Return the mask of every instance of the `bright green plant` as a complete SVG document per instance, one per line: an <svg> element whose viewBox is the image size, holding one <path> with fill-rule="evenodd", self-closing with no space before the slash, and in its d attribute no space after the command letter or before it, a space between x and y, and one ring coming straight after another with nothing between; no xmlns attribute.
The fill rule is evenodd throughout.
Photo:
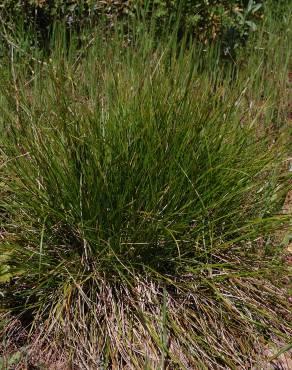
<svg viewBox="0 0 292 370"><path fill-rule="evenodd" d="M291 333L288 300L280 284L288 270L281 257L282 248L274 233L289 226L290 216L281 214L281 205L290 186L288 173L283 165L288 158L286 119L282 120L279 131L271 133L271 117L281 117L280 108L288 97L283 88L291 56L287 43L289 27L279 35L270 19L268 40L265 32L248 46L253 53L235 76L229 67L221 68L217 47L202 48L184 37L178 47L176 33L158 43L146 26L128 46L118 31L105 40L101 31L96 30L80 50L79 37L71 35L69 47L64 29L54 28L50 58L43 57L41 52L10 42L10 52L2 62L1 74L4 88L0 94L1 192L0 208L2 244L0 248L4 256L1 260L3 309L20 318L32 335L34 356L57 347L64 352L70 365L82 368L187 368L254 368L262 359L262 349L268 340L287 342ZM274 42L278 47L274 53L266 54L266 46ZM287 27L292 18L286 17ZM271 72L277 64L276 74Z"/></svg>

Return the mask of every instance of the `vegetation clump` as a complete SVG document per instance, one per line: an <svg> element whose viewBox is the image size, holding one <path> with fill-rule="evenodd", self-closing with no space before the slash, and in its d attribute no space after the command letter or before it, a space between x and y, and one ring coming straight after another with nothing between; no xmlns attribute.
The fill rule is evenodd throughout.
<svg viewBox="0 0 292 370"><path fill-rule="evenodd" d="M149 0L145 1L137 0L124 1L120 0L109 0L105 1L97 0L73 0L69 1L63 0L3 0L0 9L0 13L3 19L17 26L19 23L19 19L23 19L25 28L33 28L41 37L46 39L51 32L54 24L57 20L65 23L69 29L74 28L78 30L101 23L102 20L107 19L107 24L111 28L118 20L129 26L128 18L141 21L141 17L148 22L155 22L158 34L165 27L174 26L179 20L180 28L180 33L189 33L204 42L218 38L230 27L235 28L241 38L246 36L250 31L254 31L263 16L263 2L258 0L185 0Z"/></svg>
<svg viewBox="0 0 292 370"><path fill-rule="evenodd" d="M73 30L69 36L62 24L55 24L50 40L50 54L39 48L31 49L24 33L15 40L8 39L9 49L1 59L1 78L4 88L0 96L1 194L0 207L1 231L0 288L3 299L2 341L3 361L14 359L11 348L27 352L21 358L37 367L45 364L48 368L61 357L68 368L205 369L253 368L264 361L264 347L272 342L285 347L291 334L291 321L286 285L288 267L283 258L284 243L276 235L286 232L291 224L291 214L282 214L281 208L291 185L291 175L285 165L291 149L287 111L290 93L287 88L287 77L291 62L291 49L287 48L291 32L291 13L281 18L287 27L280 28L267 7L266 21L259 32L238 55L236 64L222 62L219 44L206 45L195 42L186 34L179 38L180 25L158 42L155 23L132 23L137 28L130 43L125 43L125 36L119 26L106 38L99 26L83 32L83 44Z"/></svg>

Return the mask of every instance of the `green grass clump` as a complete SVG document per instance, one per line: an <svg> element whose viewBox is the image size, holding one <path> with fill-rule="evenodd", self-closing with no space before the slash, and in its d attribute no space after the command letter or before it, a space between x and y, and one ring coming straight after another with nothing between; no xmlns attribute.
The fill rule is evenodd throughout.
<svg viewBox="0 0 292 370"><path fill-rule="evenodd" d="M206 49L183 39L177 46L175 37L156 43L148 33L125 45L125 39L117 35L105 40L96 32L81 50L72 34L69 47L64 33L56 29L52 42L50 58L42 58L40 50L28 56L24 46L17 48L10 42L10 60L3 63L1 71L5 91L0 94L1 124L1 253L1 291L5 298L3 309L18 317L30 334L30 353L41 351L40 360L53 361L47 354L56 346L70 365L79 368L130 368L141 369L176 368L208 369L247 368L259 363L263 347L269 341L286 343L291 332L288 303L280 281L287 273L275 233L289 225L289 217L281 214L281 206L290 185L285 165L289 152L285 112L287 95L283 88L290 61L285 41L290 31L282 31L278 51L267 55L266 39L276 40L277 35L263 33L261 40L251 40L249 61L239 60L236 67L220 61L216 45ZM276 83L268 77L276 59L277 65ZM270 116L277 117L277 125L271 125Z"/></svg>

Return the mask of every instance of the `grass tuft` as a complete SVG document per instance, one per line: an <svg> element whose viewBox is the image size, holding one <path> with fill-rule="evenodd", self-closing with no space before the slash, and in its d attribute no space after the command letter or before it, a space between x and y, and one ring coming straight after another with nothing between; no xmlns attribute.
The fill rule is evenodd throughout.
<svg viewBox="0 0 292 370"><path fill-rule="evenodd" d="M5 299L2 309L12 315L1 336L11 345L15 316L29 343L27 351L30 362L49 364L56 360L56 353L71 368L200 369L253 368L264 360L263 347L270 342L287 344L291 333L289 303L284 283L289 269L281 257L283 248L277 235L291 225L291 215L282 213L281 208L291 184L291 176L285 166L291 146L288 140L290 129L286 114L290 93L286 87L292 49L287 48L286 40L291 36L291 28L272 33L276 26L271 18L259 37L250 40L244 55L239 53L237 63L220 60L220 49L216 44L205 48L187 39L177 46L176 35L158 42L149 34L139 35L126 45L124 37L114 33L105 40L97 30L80 49L78 36L72 34L69 43L64 32L57 27L52 37L50 57L42 56L41 50L29 51L10 42L10 54L0 73L5 88L0 94L1 196L0 204L1 230L0 291ZM270 50L266 46L278 44L278 49ZM291 27L291 17L285 20Z"/></svg>

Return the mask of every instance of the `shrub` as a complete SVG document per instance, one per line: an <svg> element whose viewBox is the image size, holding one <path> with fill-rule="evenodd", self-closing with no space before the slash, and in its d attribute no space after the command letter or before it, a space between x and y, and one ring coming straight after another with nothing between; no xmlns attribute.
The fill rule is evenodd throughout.
<svg viewBox="0 0 292 370"><path fill-rule="evenodd" d="M155 22L159 34L167 25L174 26L179 20L182 33L188 32L204 42L208 40L218 38L227 29L231 27L236 29L241 36L248 34L249 30L255 30L256 26L255 21L261 17L262 3L257 0L244 1L240 0L222 0L218 1L194 0L171 0L167 1L157 0L141 1L137 0L125 1L73 0L69 1L61 0L4 0L0 9L3 18L12 20L16 24L22 18L26 26L36 28L44 38L57 18L66 22L69 28L75 27L79 29L99 22L103 15L108 19L111 26L118 19L123 19L127 22L128 18L145 17Z"/></svg>

